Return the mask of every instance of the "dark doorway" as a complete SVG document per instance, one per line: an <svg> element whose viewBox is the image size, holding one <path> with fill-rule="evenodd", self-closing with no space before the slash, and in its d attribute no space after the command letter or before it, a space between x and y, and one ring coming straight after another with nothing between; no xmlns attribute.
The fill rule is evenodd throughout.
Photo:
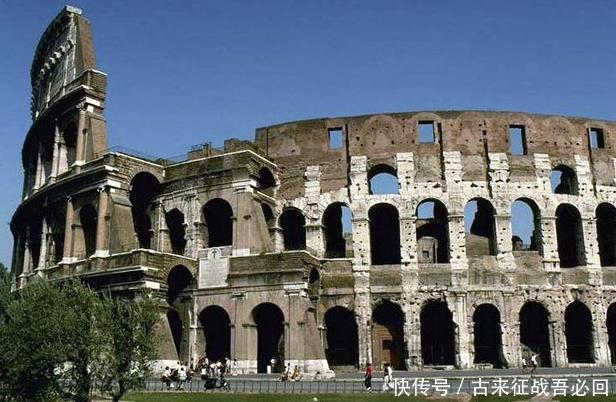
<svg viewBox="0 0 616 402"><path fill-rule="evenodd" d="M174 254L183 255L185 251L185 247L187 242L185 236L185 218L183 213L175 208L165 214L165 218L168 230L169 239L173 255Z"/></svg>
<svg viewBox="0 0 616 402"><path fill-rule="evenodd" d="M262 303L253 309L252 314L253 320L257 327L257 368L259 373L266 373L272 359L275 359L274 367L272 367L272 372L280 372L284 366L284 316L280 308L271 303Z"/></svg>
<svg viewBox="0 0 616 402"><path fill-rule="evenodd" d="M219 247L232 245L233 227L233 212L229 203L222 199L218 198L210 201L204 206L203 211L204 220L207 227L207 247Z"/></svg>
<svg viewBox="0 0 616 402"><path fill-rule="evenodd" d="M616 207L607 203L601 203L596 210L596 218L597 236L599 248L601 266L616 266Z"/></svg>
<svg viewBox="0 0 616 402"><path fill-rule="evenodd" d="M565 332L567 344L567 356L569 363L595 363L594 351L592 329L592 316L590 311L586 305L578 301L574 301L569 305L565 311Z"/></svg>
<svg viewBox="0 0 616 402"><path fill-rule="evenodd" d="M91 204L87 204L81 208L79 213L81 226L83 234L85 251L85 256L86 258L94 254L96 246L97 215L97 211Z"/></svg>
<svg viewBox="0 0 616 402"><path fill-rule="evenodd" d="M181 293L194 283L194 279L191 273L185 266L181 265L176 265L169 273L167 279L167 300L171 305Z"/></svg>
<svg viewBox="0 0 616 402"><path fill-rule="evenodd" d="M143 172L136 175L131 182L129 197L132 207L131 206L134 228L140 248L151 249L152 225L151 215L152 213L152 201L160 192L160 185L157 179L151 173Z"/></svg>
<svg viewBox="0 0 616 402"><path fill-rule="evenodd" d="M583 231L580 213L574 206L567 204L560 204L556 210L556 226L558 253L560 262L560 266L564 268L580 266L585 264L585 256Z"/></svg>
<svg viewBox="0 0 616 402"><path fill-rule="evenodd" d="M387 204L378 204L370 208L369 213L370 240L371 248L371 261L372 265L400 264L401 260L400 241L400 227L398 210L394 206Z"/></svg>
<svg viewBox="0 0 616 402"><path fill-rule="evenodd" d="M306 248L306 242L305 219L303 214L298 209L292 208L288 208L284 210L279 219L283 234L285 250L302 250Z"/></svg>
<svg viewBox="0 0 616 402"><path fill-rule="evenodd" d="M403 329L404 321L404 315L399 305L388 301L384 301L375 308L372 315L373 326L372 330L373 352L373 361L376 365L382 362L389 362L395 370L402 370L406 369L405 365L406 351Z"/></svg>
<svg viewBox="0 0 616 402"><path fill-rule="evenodd" d="M549 315L546 309L540 303L534 302L526 302L519 312L520 330L520 341L522 348L522 354L528 362L532 354L539 354L539 365L543 367L551 367L551 352L549 322Z"/></svg>
<svg viewBox="0 0 616 402"><path fill-rule="evenodd" d="M347 245L352 246L352 239L351 214L350 209L344 204L340 203L336 203L328 206L323 215L323 228L325 237L326 253L326 258L342 258L347 257Z"/></svg>
<svg viewBox="0 0 616 402"><path fill-rule="evenodd" d="M421 328L421 335L422 355L423 361L426 366L437 365L455 365L456 360L455 335L455 328L452 314L444 301L430 301L422 308L420 316Z"/></svg>
<svg viewBox="0 0 616 402"><path fill-rule="evenodd" d="M500 368L506 365L502 351L502 339L500 323L500 314L497 308L491 304L480 304L475 310L473 315L474 329L474 348L475 350L474 363L487 363L496 368Z"/></svg>
<svg viewBox="0 0 616 402"><path fill-rule="evenodd" d="M174 310L169 310L167 313L167 318L173 339L174 344L178 359L181 359L181 352L182 334L183 330L182 325L182 321L178 312Z"/></svg>
<svg viewBox="0 0 616 402"><path fill-rule="evenodd" d="M200 322L204 332L205 342L205 354L211 362L224 361L225 358L230 358L230 320L226 311L221 306L212 305L204 309L199 316Z"/></svg>
<svg viewBox="0 0 616 402"><path fill-rule="evenodd" d="M358 360L358 336L357 325L354 314L349 310L339 305L328 310L325 315L325 324L327 331L327 358L329 366L357 366Z"/></svg>
<svg viewBox="0 0 616 402"><path fill-rule="evenodd" d="M612 365L616 365L616 303L612 303L609 307L607 311L607 318L606 323L608 335L608 343L610 352L611 362Z"/></svg>

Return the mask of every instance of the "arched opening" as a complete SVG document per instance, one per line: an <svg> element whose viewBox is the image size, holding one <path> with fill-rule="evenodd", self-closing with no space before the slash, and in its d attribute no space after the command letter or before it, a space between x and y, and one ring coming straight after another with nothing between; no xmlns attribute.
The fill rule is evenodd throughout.
<svg viewBox="0 0 616 402"><path fill-rule="evenodd" d="M47 139L43 139L41 146L41 156L42 168L43 176L41 181L41 185L47 182L48 178L51 176L53 168L53 137L49 136Z"/></svg>
<svg viewBox="0 0 616 402"><path fill-rule="evenodd" d="M495 210L490 202L481 198L477 198L468 202L465 208L464 214L465 222L466 250L467 256L473 256L496 255L497 251L496 242L495 217Z"/></svg>
<svg viewBox="0 0 616 402"><path fill-rule="evenodd" d="M398 211L394 206L387 204L378 204L370 208L369 213L370 245L371 243L371 261L372 265L400 264L401 260L400 241L400 228Z"/></svg>
<svg viewBox="0 0 616 402"><path fill-rule="evenodd" d="M326 354L328 363L330 366L357 366L358 362L358 329L354 314L346 308L339 306L328 309L325 315L325 321L327 341L327 345Z"/></svg>
<svg viewBox="0 0 616 402"><path fill-rule="evenodd" d="M487 363L496 368L500 368L507 365L502 351L502 339L500 323L500 314L497 308L491 304L486 303L477 306L473 315L474 331L474 348L475 352L474 359L474 363Z"/></svg>
<svg viewBox="0 0 616 402"><path fill-rule="evenodd" d="M326 258L344 258L349 256L349 252L352 248L352 214L350 209L345 204L339 203L328 205L323 215L323 227L325 238Z"/></svg>
<svg viewBox="0 0 616 402"><path fill-rule="evenodd" d="M377 363L384 362L389 362L395 370L405 370L406 348L404 342L404 334L403 330L404 320L404 315L399 305L388 301L383 301L374 310L372 316L372 322L373 362Z"/></svg>
<svg viewBox="0 0 616 402"><path fill-rule="evenodd" d="M421 344L422 356L424 365L429 366L455 365L456 359L455 334L455 327L452 314L444 301L433 300L428 302L422 309L420 314L421 336Z"/></svg>
<svg viewBox="0 0 616 402"><path fill-rule="evenodd" d="M399 185L396 170L388 165L380 164L370 169L368 173L369 187L369 194L399 194Z"/></svg>
<svg viewBox="0 0 616 402"><path fill-rule="evenodd" d="M152 201L160 192L160 185L156 177L149 173L145 172L141 172L135 176L131 182L129 197L132 207L131 206L134 228L140 248L151 249L152 227L152 222L151 218L152 210Z"/></svg>
<svg viewBox="0 0 616 402"><path fill-rule="evenodd" d="M27 245L32 261L31 260L32 265L31 269L37 267L40 257L40 253L42 238L43 223L41 216L35 216L30 218L30 222L28 230Z"/></svg>
<svg viewBox="0 0 616 402"><path fill-rule="evenodd" d="M204 243L210 247L215 247L228 246L232 245L233 227L233 211L229 203L222 199L218 198L209 201L204 207L203 210L204 221L207 227L207 242Z"/></svg>
<svg viewBox="0 0 616 402"><path fill-rule="evenodd" d="M83 233L84 247L85 258L86 258L94 254L96 246L96 237L97 215L97 211L92 204L87 204L80 209L79 215L82 233Z"/></svg>
<svg viewBox="0 0 616 402"><path fill-rule="evenodd" d="M63 257L65 230L65 217L63 212L56 212L49 214L46 220L50 230L50 236L48 240L49 242L47 246L47 257L49 265L54 265L61 261Z"/></svg>
<svg viewBox="0 0 616 402"><path fill-rule="evenodd" d="M205 342L205 355L211 361L224 361L225 358L230 358L230 319L226 311L221 306L213 305L205 308L199 315L199 320L204 332Z"/></svg>
<svg viewBox="0 0 616 402"><path fill-rule="evenodd" d="M607 203L601 203L596 210L596 220L597 238L598 242L601 266L616 266L616 207Z"/></svg>
<svg viewBox="0 0 616 402"><path fill-rule="evenodd" d="M67 125L63 131L62 138L62 142L60 145L60 167L61 172L69 169L74 163L76 159L77 126L73 121Z"/></svg>
<svg viewBox="0 0 616 402"><path fill-rule="evenodd" d="M275 362L271 372L280 372L284 365L284 359L285 355L284 346L285 341L284 336L284 316L279 307L271 303L262 303L254 308L252 312L252 317L257 329L257 368L259 373L267 373L267 366L271 364L272 358Z"/></svg>
<svg viewBox="0 0 616 402"><path fill-rule="evenodd" d="M441 202L437 200L425 200L420 203L416 210L417 219L416 224L417 254L419 263L448 263L450 262L448 212L446 206Z"/></svg>
<svg viewBox="0 0 616 402"><path fill-rule="evenodd" d="M522 349L522 355L528 363L532 355L535 354L539 355L539 366L546 367L551 367L551 361L550 331L549 326L549 314L545 308L539 303L535 302L527 302L522 307L519 314L520 330L520 341Z"/></svg>
<svg viewBox="0 0 616 402"><path fill-rule="evenodd" d="M177 311L170 309L167 313L167 318L169 326L172 336L176 352L179 360L181 357L181 348L183 328L181 317Z"/></svg>
<svg viewBox="0 0 616 402"><path fill-rule="evenodd" d="M185 218L183 213L175 208L165 214L165 219L168 230L169 239L173 254L183 255L185 251L185 247L187 242L185 235Z"/></svg>
<svg viewBox="0 0 616 402"><path fill-rule="evenodd" d="M522 198L515 201L512 206L512 215L511 219L512 231L512 249L515 251L539 251L542 243L541 236L541 230L540 213L536 204L531 200Z"/></svg>
<svg viewBox="0 0 616 402"><path fill-rule="evenodd" d="M181 265L177 265L171 269L168 275L167 280L167 300L170 304L174 303L179 295L195 282L194 278L190 272L185 266Z"/></svg>
<svg viewBox="0 0 616 402"><path fill-rule="evenodd" d="M594 363L595 359L593 341L593 331L592 316L590 311L584 303L578 301L574 301L565 309L565 331L567 346L567 356L569 363Z"/></svg>
<svg viewBox="0 0 616 402"><path fill-rule="evenodd" d="M585 264L584 238L581 217L579 212L574 206L567 204L560 204L556 210L556 225L557 243L560 266L564 268L580 266Z"/></svg>
<svg viewBox="0 0 616 402"><path fill-rule="evenodd" d="M611 364L616 366L616 303L611 303L607 311L607 315L606 324L608 335L608 344L610 352Z"/></svg>
<svg viewBox="0 0 616 402"><path fill-rule="evenodd" d="M280 225L282 229L285 250L304 250L306 247L306 242L305 219L303 214L297 208L288 208L284 210L279 219Z"/></svg>
<svg viewBox="0 0 616 402"><path fill-rule="evenodd" d="M578 195L578 186L576 174L573 169L564 165L560 165L551 170L550 181L553 194L561 194Z"/></svg>
<svg viewBox="0 0 616 402"><path fill-rule="evenodd" d="M259 189L263 191L271 188L275 186L276 182L274 177L272 173L268 168L264 167L259 170L258 175L258 183Z"/></svg>

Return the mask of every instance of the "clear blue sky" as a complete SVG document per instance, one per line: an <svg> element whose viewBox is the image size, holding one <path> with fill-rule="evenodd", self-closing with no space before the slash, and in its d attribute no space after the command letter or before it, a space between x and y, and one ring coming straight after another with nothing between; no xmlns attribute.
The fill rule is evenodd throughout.
<svg viewBox="0 0 616 402"><path fill-rule="evenodd" d="M369 1L98 1L74 2L92 22L99 69L109 74L107 113L110 145L122 145L155 155L170 156L184 153L190 145L210 141L220 145L226 137L252 138L255 127L292 120L328 116L429 109L497 109L587 116L616 120L616 3L609 1ZM43 30L65 3L61 1L0 0L0 184L0 260L10 264L12 240L7 224L21 196L22 180L20 149L29 125L29 70L35 46Z"/></svg>

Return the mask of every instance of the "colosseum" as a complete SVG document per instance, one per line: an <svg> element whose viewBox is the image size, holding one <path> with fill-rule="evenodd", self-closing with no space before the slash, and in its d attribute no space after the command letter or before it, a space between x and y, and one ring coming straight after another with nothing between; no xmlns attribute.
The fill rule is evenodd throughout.
<svg viewBox="0 0 616 402"><path fill-rule="evenodd" d="M540 366L563 367L609 366L616 362L616 123L583 118L489 111L421 111L299 121L258 128L253 141L227 139L222 150L207 144L192 147L183 158L152 158L108 145L104 115L107 75L96 68L90 24L75 7L66 6L48 27L39 41L31 68L32 124L23 142L24 196L11 221L14 245L12 268L20 288L38 276L54 282L77 276L97 289L110 290L122 298L149 293L159 301L161 338L160 363L179 360L194 362L201 356L236 359L243 373L265 372L274 358L274 372L289 362L305 371L327 373L356 370L371 362L389 361L396 369L518 367L532 354L540 355Z"/></svg>

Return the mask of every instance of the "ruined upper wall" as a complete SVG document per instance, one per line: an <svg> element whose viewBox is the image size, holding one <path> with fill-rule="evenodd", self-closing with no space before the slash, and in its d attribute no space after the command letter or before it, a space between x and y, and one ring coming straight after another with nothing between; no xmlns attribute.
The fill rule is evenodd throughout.
<svg viewBox="0 0 616 402"><path fill-rule="evenodd" d="M32 101L31 111L33 120L37 119L39 115L67 92L67 86L82 75L85 71L96 69L96 64L90 24L81 14L81 9L69 6L65 6L49 25L43 34L37 46L31 69Z"/></svg>
<svg viewBox="0 0 616 402"><path fill-rule="evenodd" d="M461 153L463 180L486 180L488 173L488 154L501 153L507 155L511 181L522 181L535 177L534 154L548 154L552 165L566 165L576 168L575 154L589 158L595 183L599 185L614 185L614 162L616 142L616 123L582 118L507 112L475 111L424 111L415 112L321 119L288 123L257 129L256 144L267 156L278 164L282 173L280 195L288 199L303 195L303 176L306 166L321 165L321 184L323 192L339 189L347 184L350 157L355 156L367 156L369 167L383 163L395 167L396 153L413 153L416 173L415 181L436 182L443 180L443 152L457 151ZM524 126L526 151L524 155L512 155L509 140L509 126ZM419 122L434 122L435 140L431 143L419 142ZM602 129L605 145L600 149L591 149L588 134L590 128ZM344 135L343 147L331 149L329 142L329 130L341 128Z"/></svg>

